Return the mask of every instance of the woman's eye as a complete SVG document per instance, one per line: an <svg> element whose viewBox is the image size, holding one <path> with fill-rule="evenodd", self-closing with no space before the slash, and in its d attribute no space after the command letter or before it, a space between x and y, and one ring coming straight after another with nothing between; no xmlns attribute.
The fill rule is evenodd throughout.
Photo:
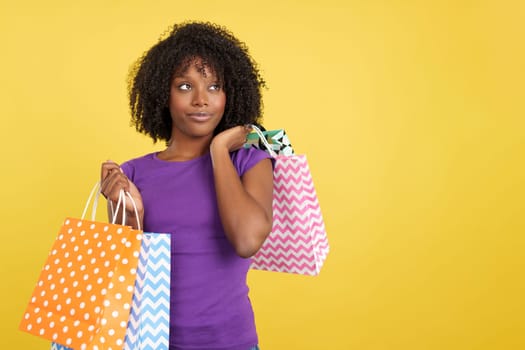
<svg viewBox="0 0 525 350"><path fill-rule="evenodd" d="M177 87L181 90L190 90L191 88L191 86L189 84L185 83L181 84Z"/></svg>
<svg viewBox="0 0 525 350"><path fill-rule="evenodd" d="M209 89L215 91L217 91L221 89L221 86L218 84L214 84L210 86Z"/></svg>

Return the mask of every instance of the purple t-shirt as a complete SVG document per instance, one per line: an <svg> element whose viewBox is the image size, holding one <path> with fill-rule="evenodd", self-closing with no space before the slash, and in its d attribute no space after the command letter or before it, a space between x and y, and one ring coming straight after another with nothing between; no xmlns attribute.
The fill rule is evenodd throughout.
<svg viewBox="0 0 525 350"><path fill-rule="evenodd" d="M223 229L218 211L211 158L209 154L187 161L175 162L159 160L155 152L122 164L123 171L138 188L142 196L144 207L144 232L171 233L171 245L170 348L183 350L190 349L223 350L246 350L258 343L253 312L249 298L246 277L251 260L239 257L226 237ZM231 153L231 159L240 176L260 161L268 157L267 153L254 148L242 149Z"/></svg>

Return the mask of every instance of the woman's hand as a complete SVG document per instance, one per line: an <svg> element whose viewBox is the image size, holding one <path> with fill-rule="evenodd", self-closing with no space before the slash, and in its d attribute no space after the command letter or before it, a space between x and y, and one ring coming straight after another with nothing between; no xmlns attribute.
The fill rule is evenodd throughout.
<svg viewBox="0 0 525 350"><path fill-rule="evenodd" d="M131 196L135 202L139 218L136 217L136 212L130 199L126 200L126 213L131 222L136 223L136 219L142 222L143 212L144 211L143 207L142 198L137 188L127 177L122 171L120 167L117 163L108 160L102 164L101 171L101 193L105 196L107 200L113 202L113 207L115 210L117 201L118 203L120 191L123 190L130 193ZM136 225L133 225L136 229Z"/></svg>
<svg viewBox="0 0 525 350"><path fill-rule="evenodd" d="M230 128L221 132L215 136L212 140L210 147L211 150L221 148L226 149L230 152L240 149L245 144L247 136L251 132L252 127L248 125L246 126L238 126Z"/></svg>

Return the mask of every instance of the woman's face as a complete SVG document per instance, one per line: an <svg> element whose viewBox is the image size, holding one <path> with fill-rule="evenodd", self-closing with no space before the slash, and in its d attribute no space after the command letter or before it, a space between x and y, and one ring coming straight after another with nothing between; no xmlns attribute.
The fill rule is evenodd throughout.
<svg viewBox="0 0 525 350"><path fill-rule="evenodd" d="M179 134L190 138L212 136L224 113L226 98L225 93L215 73L202 63L202 59L197 59L190 63L186 70L175 74L172 80L170 91L169 105L169 109L173 123L172 138L176 138Z"/></svg>

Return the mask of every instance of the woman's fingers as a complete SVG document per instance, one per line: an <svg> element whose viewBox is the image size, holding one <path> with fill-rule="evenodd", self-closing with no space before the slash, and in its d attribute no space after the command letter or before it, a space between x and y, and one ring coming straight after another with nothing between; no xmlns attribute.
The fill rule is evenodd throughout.
<svg viewBox="0 0 525 350"><path fill-rule="evenodd" d="M236 126L231 128L227 129L216 135L212 141L212 144L221 148L223 147L227 148L230 152L234 151L240 148L245 144L247 137L252 127L244 126Z"/></svg>
<svg viewBox="0 0 525 350"><path fill-rule="evenodd" d="M108 200L117 201L121 190L129 191L129 181L125 174L121 170L118 164L110 161L103 163L101 173L101 192Z"/></svg>
<svg viewBox="0 0 525 350"><path fill-rule="evenodd" d="M252 129L250 125L246 125L242 126L238 126L236 131L237 135L237 141L234 149L238 149L242 147L246 143L248 135L251 131Z"/></svg>
<svg viewBox="0 0 525 350"><path fill-rule="evenodd" d="M143 208L142 199L140 193L135 185L130 181L128 181L129 187L129 193L133 199L135 203L137 211L140 212L144 209ZM126 209L131 212L135 209L131 200L127 200L130 198L126 198Z"/></svg>
<svg viewBox="0 0 525 350"><path fill-rule="evenodd" d="M101 188L101 192L109 199L114 200L112 201L118 200L119 194L121 190L129 191L129 183L127 177L123 174L117 171L113 171L115 172L110 173L103 182Z"/></svg>
<svg viewBox="0 0 525 350"><path fill-rule="evenodd" d="M104 180L110 172L114 171L115 170L120 170L120 168L118 164L110 160L106 161L107 162L102 163L101 170L101 181L105 181Z"/></svg>

